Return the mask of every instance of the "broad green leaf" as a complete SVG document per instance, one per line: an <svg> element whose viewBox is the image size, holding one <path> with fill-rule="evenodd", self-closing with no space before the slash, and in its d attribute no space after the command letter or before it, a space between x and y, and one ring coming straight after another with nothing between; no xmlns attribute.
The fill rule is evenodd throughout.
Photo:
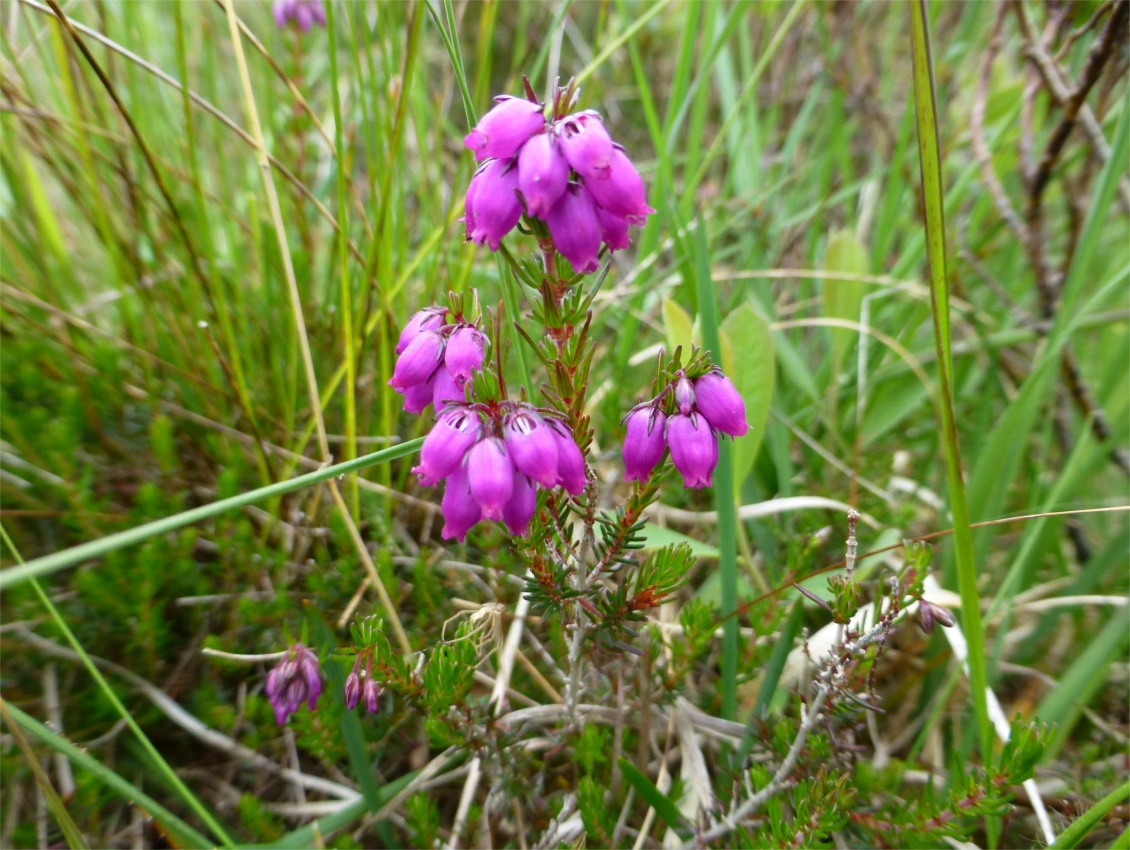
<svg viewBox="0 0 1130 850"><path fill-rule="evenodd" d="M683 359L685 360L690 351L693 337L693 322L689 314L676 302L670 298L665 298L662 303L662 308L667 344L669 348L668 354L673 354L677 347L683 346Z"/></svg>
<svg viewBox="0 0 1130 850"><path fill-rule="evenodd" d="M735 310L720 324L724 360L727 346L732 350L732 362L727 371L745 402L749 433L734 441L734 484L738 492L753 466L764 434L772 400L775 376L774 346L768 324L747 302Z"/></svg>
<svg viewBox="0 0 1130 850"><path fill-rule="evenodd" d="M862 244L850 230L843 229L833 232L829 238L824 265L826 271L857 275L867 274L868 270L868 256ZM822 282L822 297L825 316L855 322L859 321L862 301L868 285L855 281L827 279ZM833 378L840 371L844 358L857 337L856 333L845 328L830 328L834 367Z"/></svg>
<svg viewBox="0 0 1130 850"><path fill-rule="evenodd" d="M691 549L693 556L701 558L719 558L719 550L713 546L667 528L649 524L643 529L644 544L642 548L646 551L661 548L667 545L686 543Z"/></svg>

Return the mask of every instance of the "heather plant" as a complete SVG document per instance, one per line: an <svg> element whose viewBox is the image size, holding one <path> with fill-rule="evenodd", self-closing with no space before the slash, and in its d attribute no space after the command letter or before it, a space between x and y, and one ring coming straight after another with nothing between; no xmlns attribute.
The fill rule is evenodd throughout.
<svg viewBox="0 0 1130 850"><path fill-rule="evenodd" d="M1127 395L1125 390L1128 175L1127 0L1082 4L760 4L655 0L594 4L321 2L81 4L12 0L2 12L0 418L0 642L0 846L727 847L1126 846Z"/></svg>

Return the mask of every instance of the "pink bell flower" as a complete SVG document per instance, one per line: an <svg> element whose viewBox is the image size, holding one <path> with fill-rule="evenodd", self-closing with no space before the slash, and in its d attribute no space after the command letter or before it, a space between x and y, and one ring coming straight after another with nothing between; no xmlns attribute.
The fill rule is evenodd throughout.
<svg viewBox="0 0 1130 850"><path fill-rule="evenodd" d="M487 437L475 444L467 454L466 469L471 493L481 508L484 518L498 521L502 519L503 508L512 495L515 475L514 465L503 441L495 437Z"/></svg>
<svg viewBox="0 0 1130 850"><path fill-rule="evenodd" d="M421 483L427 486L433 486L443 479L453 475L461 468L464 456L479 439L482 427L479 418L473 411L458 406L443 410L438 414L436 424L425 439L421 451L421 463L411 471L419 475Z"/></svg>
<svg viewBox="0 0 1130 850"><path fill-rule="evenodd" d="M601 240L601 231L597 207L590 192L581 184L571 184L561 196L545 218L555 247L569 262L577 272L590 273L599 269L599 255Z"/></svg>
<svg viewBox="0 0 1130 850"><path fill-rule="evenodd" d="M401 394L410 386L426 383L439 365L443 354L444 340L440 332L433 330L419 332L411 341L399 358L394 368L393 376L387 383Z"/></svg>
<svg viewBox="0 0 1130 850"><path fill-rule="evenodd" d="M503 427L504 438L514 464L518 470L548 488L555 486L558 472L558 457L555 437L541 416L534 411L522 409L511 413L505 417Z"/></svg>
<svg viewBox="0 0 1130 850"><path fill-rule="evenodd" d="M496 99L498 105L489 110L479 121L475 128L464 138L464 145L475 153L476 160L481 161L488 158L503 159L512 158L526 142L546 124L542 106L525 99L508 96L501 96Z"/></svg>
<svg viewBox="0 0 1130 850"><path fill-rule="evenodd" d="M627 426L623 449L623 455L626 471L624 481L646 481L662 458L666 448L665 433L666 415L651 404L635 408L627 417Z"/></svg>
<svg viewBox="0 0 1130 850"><path fill-rule="evenodd" d="M448 339L443 363L460 386L472 378L474 372L481 368L484 358L485 338L482 332L470 325L464 325L457 328Z"/></svg>
<svg viewBox="0 0 1130 850"><path fill-rule="evenodd" d="M746 416L744 401L732 382L718 369L716 368L694 381L694 389L697 408L715 430L737 437L745 435L749 429Z"/></svg>
<svg viewBox="0 0 1130 850"><path fill-rule="evenodd" d="M536 510L537 498L535 482L525 474L519 473L514 478L513 492L503 508L503 520L510 533L519 536L525 534Z"/></svg>
<svg viewBox="0 0 1130 850"><path fill-rule="evenodd" d="M437 306L432 306L420 310L412 316L401 331L395 351L397 355L402 354L415 337L425 330L437 330L444 325L445 308Z"/></svg>
<svg viewBox="0 0 1130 850"><path fill-rule="evenodd" d="M546 419L546 424L554 436L557 452L557 474L556 483L575 496L583 492L587 483L587 478L584 458L568 427L555 419Z"/></svg>
<svg viewBox="0 0 1130 850"><path fill-rule="evenodd" d="M610 251L622 250L628 247L630 243L629 236L629 224L627 219L613 214L598 206L598 218L602 240L607 246Z"/></svg>
<svg viewBox="0 0 1130 850"><path fill-rule="evenodd" d="M441 534L444 539L456 538L459 542L464 542L468 531L482 518L482 510L470 491L466 470L461 466L447 478L441 508L445 522Z"/></svg>
<svg viewBox="0 0 1130 850"><path fill-rule="evenodd" d="M642 178L624 152L618 148L613 148L608 176L603 178L587 178L583 181L598 204L608 212L626 219L631 224L641 225L645 223L647 215L656 212L647 205L646 192Z"/></svg>
<svg viewBox="0 0 1130 850"><path fill-rule="evenodd" d="M430 383L433 392L432 401L437 415L442 411L447 401L465 401L464 383L457 380L446 366L440 366Z"/></svg>
<svg viewBox="0 0 1130 850"><path fill-rule="evenodd" d="M527 214L545 219L553 206L565 191L568 183L569 166L561 153L559 144L552 133L537 134L523 146L518 156L518 186L525 203Z"/></svg>
<svg viewBox="0 0 1130 850"><path fill-rule="evenodd" d="M614 148L610 137L605 129L598 113L591 111L572 114L558 123L562 149L569 165L584 179L603 179L609 176Z"/></svg>
<svg viewBox="0 0 1130 850"><path fill-rule="evenodd" d="M489 164L476 178L478 182L473 198L473 219L470 235L471 240L477 244L487 244L492 251L497 251L502 238L516 226L522 215L522 207L517 195L519 172L512 161L499 159Z"/></svg>
<svg viewBox="0 0 1130 850"><path fill-rule="evenodd" d="M687 415L679 412L668 419L666 433L672 461L678 471L682 474L685 488L700 489L712 485L712 473L718 461L718 447L716 438L708 422L697 411Z"/></svg>

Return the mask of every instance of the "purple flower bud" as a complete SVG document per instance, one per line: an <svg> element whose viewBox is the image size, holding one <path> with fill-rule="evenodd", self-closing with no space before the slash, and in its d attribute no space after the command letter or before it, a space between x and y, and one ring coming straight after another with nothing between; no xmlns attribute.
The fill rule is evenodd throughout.
<svg viewBox="0 0 1130 850"><path fill-rule="evenodd" d="M532 479L524 474L518 473L515 477L512 495L503 508L503 520L512 535L524 535L535 512L537 500L536 485Z"/></svg>
<svg viewBox="0 0 1130 850"><path fill-rule="evenodd" d="M345 682L344 689L344 701L347 709L352 710L357 706L360 700L362 690L362 686L360 678L356 671L352 671L348 676Z"/></svg>
<svg viewBox="0 0 1130 850"><path fill-rule="evenodd" d="M521 203L515 191L518 187L519 171L510 160L495 160L476 176L478 183L473 200L474 215L470 237L476 244L487 244L492 251L497 251L501 239L517 225L522 213Z"/></svg>
<svg viewBox="0 0 1130 850"><path fill-rule="evenodd" d="M556 250L562 254L579 273L591 273L599 268L599 254L601 239L601 231L597 207L590 193L582 185L573 183L569 185L545 218Z"/></svg>
<svg viewBox="0 0 1130 850"><path fill-rule="evenodd" d="M320 667L316 656L308 650L304 654L300 666L306 684L307 694L307 707L311 710L315 709L319 698L323 690Z"/></svg>
<svg viewBox="0 0 1130 850"><path fill-rule="evenodd" d="M514 156L523 145L546 124L541 105L519 98L502 96L495 99L499 103L482 117L473 131L464 138L464 145L475 153L476 160L481 161L487 158L504 159Z"/></svg>
<svg viewBox="0 0 1130 850"><path fill-rule="evenodd" d="M434 376L428 382L412 385L406 388L403 394L403 402L402 409L409 413L422 413L428 405L432 403L434 391Z"/></svg>
<svg viewBox="0 0 1130 850"><path fill-rule="evenodd" d="M514 464L518 470L548 488L556 485L558 459L555 439L542 417L532 410L524 409L510 413L505 417L503 427L504 438Z"/></svg>
<svg viewBox="0 0 1130 850"><path fill-rule="evenodd" d="M718 459L717 441L707 421L697 411L687 415L678 413L668 419L666 434L673 464L683 477L685 487L693 489L703 488L712 485L712 473Z"/></svg>
<svg viewBox="0 0 1130 850"><path fill-rule="evenodd" d="M614 148L608 177L601 179L585 178L585 184L598 204L608 212L626 219L632 224L641 225L645 223L647 215L656 212L647 205L646 193L642 179L629 159L619 148Z"/></svg>
<svg viewBox="0 0 1130 850"><path fill-rule="evenodd" d="M285 697L286 701L286 709L288 713L296 713L306 699L307 693L307 689L305 681L301 678L292 678L288 686ZM276 707L276 716L279 710Z"/></svg>
<svg viewBox="0 0 1130 850"><path fill-rule="evenodd" d="M623 449L623 454L626 472L625 481L645 481L662 458L666 448L665 433L666 415L654 405L649 404L635 408L628 416L626 434Z"/></svg>
<svg viewBox="0 0 1130 850"><path fill-rule="evenodd" d="M694 386L696 403L699 411L715 429L736 437L744 436L748 431L744 401L731 381L718 368L695 380Z"/></svg>
<svg viewBox="0 0 1130 850"><path fill-rule="evenodd" d="M444 494L441 505L445 523L441 533L445 539L455 538L464 543L467 532L482 518L482 510L470 491L466 470L460 467L447 478Z"/></svg>
<svg viewBox="0 0 1130 850"><path fill-rule="evenodd" d="M432 400L437 414L442 411L445 403L452 400L457 401L465 401L464 383L457 381L446 366L441 366L433 377L431 384L433 389Z"/></svg>
<svg viewBox="0 0 1130 850"><path fill-rule="evenodd" d="M602 208L598 207L598 219L600 226L602 240L607 246L610 251L620 250L628 247L630 243L628 230L629 226L627 219L612 214Z"/></svg>
<svg viewBox="0 0 1130 850"><path fill-rule="evenodd" d="M680 413L686 415L690 413L696 402L696 395L694 385L685 376L681 376L676 384L674 394L676 405Z"/></svg>
<svg viewBox="0 0 1130 850"><path fill-rule="evenodd" d="M363 695L367 710L371 714L377 713L378 709L378 701L382 691L377 682L371 678L367 678L363 685Z"/></svg>
<svg viewBox="0 0 1130 850"><path fill-rule="evenodd" d="M587 482L587 478L584 458L568 427L557 420L547 418L546 423L554 437L557 453L557 474L556 483L575 496L583 492Z"/></svg>
<svg viewBox="0 0 1130 850"><path fill-rule="evenodd" d="M940 623L944 627L952 627L955 622L953 616L944 608L924 599L919 599L919 617L922 630L928 634L932 634L936 623Z"/></svg>
<svg viewBox="0 0 1130 850"><path fill-rule="evenodd" d="M519 188L526 205L526 213L545 219L549 211L565 190L568 183L569 167L553 134L548 132L536 135L523 146L518 156Z"/></svg>
<svg viewBox="0 0 1130 850"><path fill-rule="evenodd" d="M405 325L400 335L395 351L397 355L402 354L411 342L423 330L437 330L444 325L445 308L437 306L431 306L423 309L414 314Z"/></svg>
<svg viewBox="0 0 1130 850"><path fill-rule="evenodd" d="M409 344L395 365L393 375L388 384L401 394L410 386L426 383L437 368L443 355L444 341L441 333L434 330L427 330L419 333Z"/></svg>
<svg viewBox="0 0 1130 850"><path fill-rule="evenodd" d="M419 474L422 485L432 486L461 469L463 458L471 447L478 441L481 431L481 422L475 413L463 407L454 407L442 411L437 417L436 424L425 440L421 450L421 463L411 471Z"/></svg>
<svg viewBox="0 0 1130 850"><path fill-rule="evenodd" d="M603 179L608 178L614 149L612 142L597 113L588 111L572 115L559 122L562 149L569 165L584 179Z"/></svg>
<svg viewBox="0 0 1130 850"><path fill-rule="evenodd" d="M471 379L475 371L481 368L484 359L485 337L477 328L469 325L461 325L449 337L444 357L444 364L454 378L462 384Z"/></svg>
<svg viewBox="0 0 1130 850"><path fill-rule="evenodd" d="M486 519L501 520L503 508L513 492L515 473L514 465L503 441L494 437L487 437L475 444L468 453L466 467L471 492L481 508Z"/></svg>

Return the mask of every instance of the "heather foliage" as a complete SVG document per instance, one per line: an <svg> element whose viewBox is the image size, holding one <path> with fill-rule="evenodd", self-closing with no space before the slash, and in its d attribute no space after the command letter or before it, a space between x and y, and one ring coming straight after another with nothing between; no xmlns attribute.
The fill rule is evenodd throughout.
<svg viewBox="0 0 1130 850"><path fill-rule="evenodd" d="M1126 382L1130 111L1127 3L745 3L632 0L587 4L297 1L98 4L13 1L4 12L0 161L0 651L0 846L732 847L1126 846L1129 397Z"/></svg>

